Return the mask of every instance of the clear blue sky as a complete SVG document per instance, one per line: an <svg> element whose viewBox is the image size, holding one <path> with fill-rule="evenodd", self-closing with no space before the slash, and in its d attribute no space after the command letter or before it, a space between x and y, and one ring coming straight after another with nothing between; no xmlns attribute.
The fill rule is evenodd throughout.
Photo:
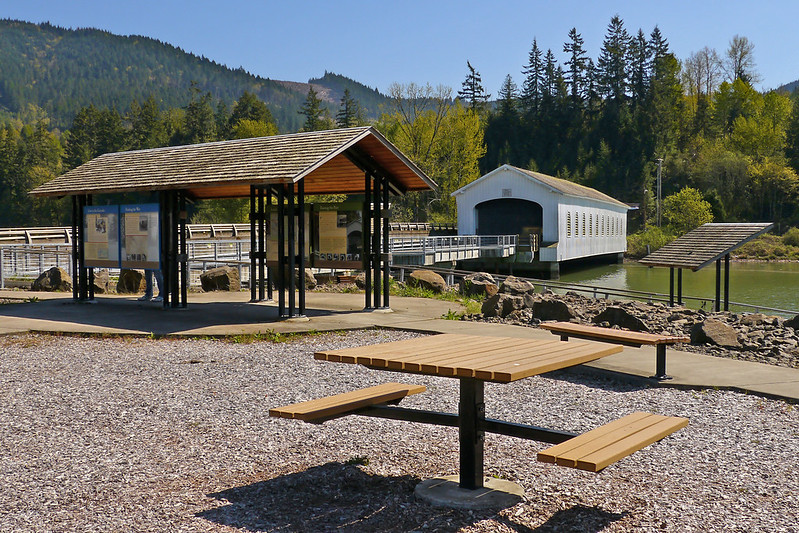
<svg viewBox="0 0 799 533"><path fill-rule="evenodd" d="M467 58L482 75L486 90L495 95L507 73L518 83L534 37L543 49L551 48L563 62L562 47L572 26L583 35L589 55L596 60L610 18L618 13L631 34L641 28L648 35L657 24L680 60L707 45L722 54L735 34L746 36L755 44L754 57L762 80L759 88L773 88L799 78L799 0L730 0L715 3L708 0L626 1L584 0L471 1L365 0L306 1L184 0L0 0L0 17L50 23L68 28L93 27L124 35L140 34L164 41L229 66L274 79L304 81L328 71L339 73L385 92L392 82L444 84L458 90L465 76Z"/></svg>

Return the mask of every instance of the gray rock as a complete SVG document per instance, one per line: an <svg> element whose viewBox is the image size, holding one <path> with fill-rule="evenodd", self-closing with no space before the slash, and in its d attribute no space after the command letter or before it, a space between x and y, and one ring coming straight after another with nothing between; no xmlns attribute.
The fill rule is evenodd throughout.
<svg viewBox="0 0 799 533"><path fill-rule="evenodd" d="M355 276L354 280L355 286L364 291L365 287L365 272L361 272Z"/></svg>
<svg viewBox="0 0 799 533"><path fill-rule="evenodd" d="M443 293L446 287L446 283L442 276L430 270L420 269L412 272L409 277L407 282L409 286L415 287L416 286L433 291L435 293Z"/></svg>
<svg viewBox="0 0 799 533"><path fill-rule="evenodd" d="M499 293L508 294L517 296L521 296L526 293L533 293L535 289L534 285L528 281L517 278L514 276L508 276L499 287Z"/></svg>
<svg viewBox="0 0 799 533"><path fill-rule="evenodd" d="M484 316L489 318L496 317L503 318L509 315L514 311L522 309L524 304L522 297L499 293L484 301L481 310Z"/></svg>
<svg viewBox="0 0 799 533"><path fill-rule="evenodd" d="M498 293L498 288L494 279L490 274L483 272L471 274L464 277L460 287L461 294L470 297L475 296L481 298L490 297Z"/></svg>
<svg viewBox="0 0 799 533"><path fill-rule="evenodd" d="M799 330L799 315L796 315L796 316L784 322L783 325L794 329L795 330Z"/></svg>
<svg viewBox="0 0 799 533"><path fill-rule="evenodd" d="M36 291L44 291L48 292L63 291L72 291L72 279L65 270L58 267L53 267L48 270L40 274L38 278L32 283L31 290Z"/></svg>
<svg viewBox="0 0 799 533"><path fill-rule="evenodd" d="M121 269L117 284L117 293L122 294L135 294L144 291L145 287L145 279L142 271L129 269Z"/></svg>
<svg viewBox="0 0 799 533"><path fill-rule="evenodd" d="M593 322L598 324L603 322L607 322L612 326L617 326L621 328L633 331L641 331L645 332L650 331L644 322L621 307L610 306L593 318Z"/></svg>
<svg viewBox="0 0 799 533"><path fill-rule="evenodd" d="M532 313L534 318L543 321L562 321L566 322L578 317L573 309L563 301L551 299L543 299L534 303L532 307Z"/></svg>
<svg viewBox="0 0 799 533"><path fill-rule="evenodd" d="M305 277L305 283L306 289L314 289L317 285L317 281L312 271L308 268L304 269ZM298 275L299 273L299 269L297 269Z"/></svg>
<svg viewBox="0 0 799 533"><path fill-rule="evenodd" d="M705 321L695 324L691 331L691 342L694 344L711 344L723 347L732 348L737 348L741 346L738 340L735 329L721 321L713 319L706 319Z"/></svg>
<svg viewBox="0 0 799 533"><path fill-rule="evenodd" d="M109 274L108 270L104 269L100 270L96 269L94 271L94 292L97 294L104 294L109 292Z"/></svg>
<svg viewBox="0 0 799 533"><path fill-rule="evenodd" d="M203 291L207 292L214 291L239 291L241 287L238 270L234 268L226 266L222 266L208 270L200 275L200 279Z"/></svg>

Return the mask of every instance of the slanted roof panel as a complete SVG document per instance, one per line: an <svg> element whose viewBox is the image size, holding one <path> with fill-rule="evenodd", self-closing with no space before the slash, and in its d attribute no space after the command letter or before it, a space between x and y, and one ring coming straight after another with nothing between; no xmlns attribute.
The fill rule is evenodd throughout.
<svg viewBox="0 0 799 533"><path fill-rule="evenodd" d="M629 208L628 205L618 200L595 189L566 180L540 173L515 167L512 167L517 170L564 194L572 196L598 200L627 208Z"/></svg>
<svg viewBox="0 0 799 533"><path fill-rule="evenodd" d="M95 194L132 191L186 189L199 198L247 196L250 184L269 184L290 183L318 173L317 179L309 179L308 193L342 193L363 192L364 172L341 155L354 146L362 147L374 160L381 160L399 190L423 190L436 186L431 180L371 127L352 128L134 151L104 154L31 191L35 196L59 196L79 194Z"/></svg>
<svg viewBox="0 0 799 533"><path fill-rule="evenodd" d="M773 223L707 223L695 229L640 260L643 265L690 269L696 271L724 256L745 243L773 228Z"/></svg>

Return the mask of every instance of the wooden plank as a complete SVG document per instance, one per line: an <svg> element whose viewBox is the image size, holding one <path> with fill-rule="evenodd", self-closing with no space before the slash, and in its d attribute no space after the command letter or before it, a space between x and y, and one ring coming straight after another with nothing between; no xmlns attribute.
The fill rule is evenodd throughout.
<svg viewBox="0 0 799 533"><path fill-rule="evenodd" d="M480 360L467 360L458 362L454 369L454 374L460 377L476 377L487 372L490 374L495 368L504 367L521 363L528 364L533 360L538 361L551 357L574 348L566 343L558 341L542 341L534 347L529 346L517 347L513 351L498 353L492 353L490 357L485 357ZM533 349L535 354L530 355Z"/></svg>
<svg viewBox="0 0 799 533"><path fill-rule="evenodd" d="M528 364L516 364L490 369L490 378L488 373L476 372L475 378L501 382L509 382L552 371L589 362L606 356L621 352L624 347L616 345L609 345L604 348L587 344L575 348L573 352L563 354L556 358L544 361L532 361Z"/></svg>
<svg viewBox="0 0 799 533"><path fill-rule="evenodd" d="M498 339L494 339L487 337L476 337L472 339L452 339L444 346L439 347L434 350L425 351L410 355L399 355L388 362L387 368L395 370L405 370L415 372L420 372L423 363L436 368L437 366L436 362L441 361L449 360L474 353L484 353L486 349L496 345ZM437 374L434 370L431 374Z"/></svg>
<svg viewBox="0 0 799 533"><path fill-rule="evenodd" d="M656 423L631 435L622 438L613 444L583 457L577 461L576 468L596 472L617 461L647 446L688 425L688 419L679 417L665 417Z"/></svg>
<svg viewBox="0 0 799 533"><path fill-rule="evenodd" d="M590 442L599 437L625 427L631 423L649 417L651 413L640 412L636 412L619 419L615 420L582 434L538 452L537 456L537 460L541 462L556 463L557 456L564 455L575 448Z"/></svg>
<svg viewBox="0 0 799 533"><path fill-rule="evenodd" d="M366 406L379 404L397 400L409 395L424 392L427 388L423 386L395 383L384 384L336 395L270 409L269 416L296 419L304 421L310 421L346 413Z"/></svg>
<svg viewBox="0 0 799 533"><path fill-rule="evenodd" d="M556 333L572 334L576 335L580 334L603 339L627 342L632 341L642 344L654 345L657 344L670 344L684 342L690 342L690 337L686 336L676 336L621 330L578 324L563 322L545 322L539 325L542 329L546 329Z"/></svg>

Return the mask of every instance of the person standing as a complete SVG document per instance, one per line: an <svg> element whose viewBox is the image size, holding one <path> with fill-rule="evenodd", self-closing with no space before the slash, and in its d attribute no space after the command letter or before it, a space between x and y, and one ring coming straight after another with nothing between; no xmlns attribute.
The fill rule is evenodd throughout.
<svg viewBox="0 0 799 533"><path fill-rule="evenodd" d="M162 291L163 281L163 275L161 269L145 269L145 295L139 298L140 301L150 301L159 302L163 301ZM155 279L158 290L158 295L153 298L153 277Z"/></svg>

